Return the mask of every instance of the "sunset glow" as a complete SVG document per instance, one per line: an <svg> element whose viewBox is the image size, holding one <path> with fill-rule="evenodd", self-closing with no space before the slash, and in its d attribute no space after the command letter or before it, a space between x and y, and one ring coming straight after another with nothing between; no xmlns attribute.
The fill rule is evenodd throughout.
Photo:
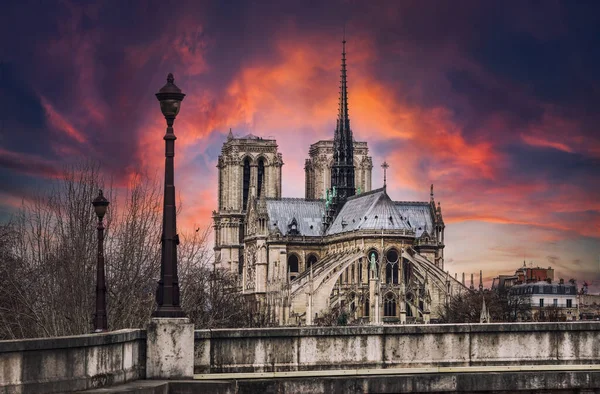
<svg viewBox="0 0 600 394"><path fill-rule="evenodd" d="M451 2L435 1L423 5L409 1L381 3L339 1L304 9L286 3L222 5L218 2L128 3L116 18L110 2L68 2L7 6L0 27L0 108L2 119L0 126L0 220L7 221L20 203L59 175L63 165L79 158L99 160L118 186L126 186L135 170L163 176L165 123L155 96L170 71L186 96L175 123L177 200L184 205L177 226L188 229L211 225L211 211L217 208L217 157L230 128L237 137L250 133L276 139L283 157L283 196L304 197L304 164L311 143L333 137L337 112L342 26L346 24L349 110L355 139L368 142L373 162L373 189L383 185L382 161L388 161L388 192L393 200L429 200L429 186L434 183L435 197L441 204L446 224L446 267L451 274L476 273L482 268L487 286L495 275L512 273L526 261L555 268L558 277L586 280L594 291L600 290L600 111L596 108L600 98L600 46L588 38L600 36L599 10L569 9L568 3L543 8L547 19L559 18L560 25L540 22L538 8L515 3L461 2L461 7L451 7ZM580 37L574 26L587 33Z"/></svg>

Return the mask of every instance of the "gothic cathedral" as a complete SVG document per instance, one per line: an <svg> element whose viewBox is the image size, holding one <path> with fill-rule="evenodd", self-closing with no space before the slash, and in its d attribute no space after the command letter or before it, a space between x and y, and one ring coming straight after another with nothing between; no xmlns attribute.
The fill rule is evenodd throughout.
<svg viewBox="0 0 600 394"><path fill-rule="evenodd" d="M281 190L283 160L275 140L261 138L250 134L236 139L230 131L218 160L218 211L213 211L215 235L215 267L239 275L240 291L252 298L274 323L281 325L312 325L335 308L346 311L352 323L386 324L420 322L427 323L438 318L440 309L453 293L465 291L465 286L444 272L444 223L440 204L435 204L432 185L428 202L393 201L387 194L385 180L382 188L371 190L372 159L369 155L367 143L354 140L349 117L345 41L343 41L338 117L333 140L321 141L311 145L305 164L305 198L283 198Z"/></svg>

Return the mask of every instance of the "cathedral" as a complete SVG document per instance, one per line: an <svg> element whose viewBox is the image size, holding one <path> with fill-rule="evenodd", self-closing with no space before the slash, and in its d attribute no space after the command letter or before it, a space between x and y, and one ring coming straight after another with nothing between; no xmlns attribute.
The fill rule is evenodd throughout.
<svg viewBox="0 0 600 394"><path fill-rule="evenodd" d="M398 324L435 321L439 317L440 309L452 294L468 289L444 270L444 223L440 204L435 202L432 184L428 202L394 201L387 195L385 176L382 188L372 189L372 162L367 143L354 140L349 117L345 41L343 41L338 117L333 140L319 141L311 145L305 163L305 198L282 198L282 173L283 159L275 139L266 139L250 134L236 138L230 131L218 160L218 210L213 211L215 235L215 267L237 274L239 278L239 290L253 300L278 325L313 325L333 310L345 311L351 324Z"/></svg>

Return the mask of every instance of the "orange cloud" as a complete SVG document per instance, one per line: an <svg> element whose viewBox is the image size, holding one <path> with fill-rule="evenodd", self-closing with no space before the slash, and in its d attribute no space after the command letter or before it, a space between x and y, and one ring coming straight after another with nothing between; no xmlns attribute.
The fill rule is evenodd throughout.
<svg viewBox="0 0 600 394"><path fill-rule="evenodd" d="M58 131L60 131L64 133L76 141L81 144L87 143L87 138L78 130L64 117L58 112L55 109L49 101L44 97L40 96L41 103L46 113L47 119L51 127Z"/></svg>

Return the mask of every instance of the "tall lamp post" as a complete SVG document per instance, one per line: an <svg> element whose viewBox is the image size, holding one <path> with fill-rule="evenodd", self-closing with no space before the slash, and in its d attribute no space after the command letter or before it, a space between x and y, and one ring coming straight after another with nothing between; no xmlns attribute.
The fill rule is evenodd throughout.
<svg viewBox="0 0 600 394"><path fill-rule="evenodd" d="M102 190L99 190L99 194L92 202L98 219L97 232L98 247L97 258L97 270L96 293L96 308L94 318L94 332L103 332L108 330L106 306L106 290L105 277L104 256L103 247L104 233L103 218L106 212L109 202L103 195Z"/></svg>
<svg viewBox="0 0 600 394"><path fill-rule="evenodd" d="M166 144L165 177L162 233L161 274L156 295L156 299L158 306L152 317L170 318L185 317L185 313L181 308L177 269L177 247L179 240L176 231L176 218L174 172L174 148L176 137L173 130L173 123L180 109L181 102L185 96L174 83L173 75L169 73L167 79L167 84L159 90L156 94L162 112L167 122L167 127L164 139Z"/></svg>

